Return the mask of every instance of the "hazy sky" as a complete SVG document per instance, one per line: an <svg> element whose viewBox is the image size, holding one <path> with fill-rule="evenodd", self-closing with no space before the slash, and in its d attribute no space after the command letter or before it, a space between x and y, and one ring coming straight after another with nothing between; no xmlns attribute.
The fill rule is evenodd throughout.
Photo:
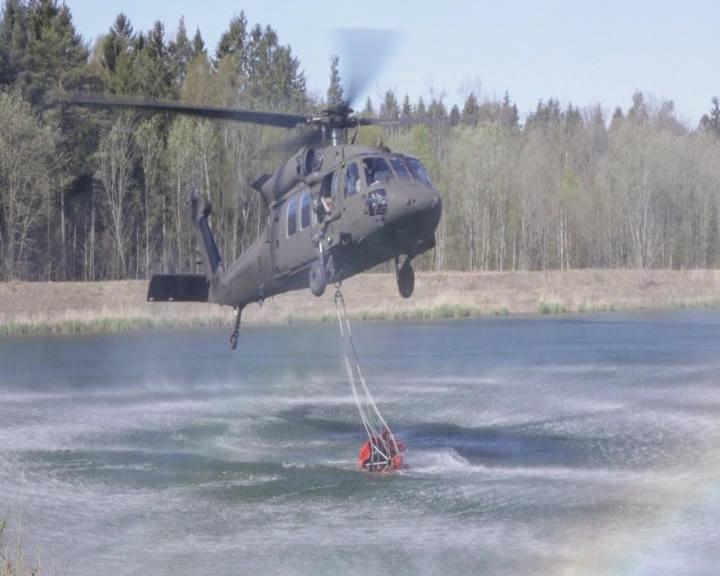
<svg viewBox="0 0 720 576"><path fill-rule="evenodd" d="M198 26L212 52L231 17L243 10L251 24L270 24L301 61L311 92L324 94L328 85L329 55L335 51L333 30L344 27L397 29L400 39L389 61L384 64L369 92L375 101L386 88L393 88L400 97L409 92L412 100L433 90L449 103L460 102L468 88L499 98L507 89L523 114L533 109L539 99L552 97L581 106L598 103L610 111L618 104L626 109L636 88L657 99L672 99L680 116L693 126L710 107L711 96L720 94L720 76L716 62L719 45L720 5L710 0L666 1L517 1L512 2L388 0L283 2L271 0L247 0L233 4L224 0L176 0L172 1L124 0L120 3L91 0L65 0L72 10L77 28L87 40L106 32L119 11L127 13L136 30L148 30L157 18L165 23L167 33L173 37L181 14L191 34Z"/></svg>

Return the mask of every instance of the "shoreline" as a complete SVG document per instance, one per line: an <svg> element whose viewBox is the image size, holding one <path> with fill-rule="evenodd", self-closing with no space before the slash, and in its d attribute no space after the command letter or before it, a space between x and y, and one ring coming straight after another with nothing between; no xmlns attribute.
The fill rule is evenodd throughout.
<svg viewBox="0 0 720 576"><path fill-rule="evenodd" d="M412 298L404 301L397 292L394 275L365 273L346 281L343 288L349 316L353 321L387 321L445 319L526 314L551 315L622 311L720 307L720 270L669 271L665 270L591 270L541 272L417 272L415 292ZM147 281L109 281L105 282L13 282L0 284L0 336L111 333L142 330L231 326L232 316L231 308L199 303L149 303L145 301ZM296 291L267 300L263 305L250 305L243 311L243 324L266 325L328 322L335 320L334 287L329 287L321 298L313 298L308 290Z"/></svg>

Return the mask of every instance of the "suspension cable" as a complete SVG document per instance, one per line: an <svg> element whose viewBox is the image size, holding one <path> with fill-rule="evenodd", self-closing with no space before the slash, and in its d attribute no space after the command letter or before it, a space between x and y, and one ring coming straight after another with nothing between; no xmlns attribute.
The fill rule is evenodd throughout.
<svg viewBox="0 0 720 576"><path fill-rule="evenodd" d="M380 412L374 400L361 370L343 295L339 286L334 297L340 335L344 345L344 361L353 397L369 442L380 454L385 461L389 462L392 454L400 453L400 447L392 431Z"/></svg>

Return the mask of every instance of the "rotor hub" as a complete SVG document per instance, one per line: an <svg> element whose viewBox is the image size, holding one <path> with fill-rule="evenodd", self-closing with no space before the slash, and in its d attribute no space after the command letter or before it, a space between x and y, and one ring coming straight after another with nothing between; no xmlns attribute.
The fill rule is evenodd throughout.
<svg viewBox="0 0 720 576"><path fill-rule="evenodd" d="M357 118L353 116L354 110L348 104L344 103L324 110L317 116L308 117L308 123L317 126L319 126L329 131L336 129L343 129L356 127L360 124Z"/></svg>

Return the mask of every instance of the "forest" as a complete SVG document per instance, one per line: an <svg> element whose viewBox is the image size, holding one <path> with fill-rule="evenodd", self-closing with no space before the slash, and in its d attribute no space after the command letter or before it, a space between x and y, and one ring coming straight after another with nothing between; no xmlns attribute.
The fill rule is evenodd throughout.
<svg viewBox="0 0 720 576"><path fill-rule="evenodd" d="M234 260L257 236L266 222L265 206L249 185L261 174L275 170L284 159L276 144L288 134L271 128L160 115L98 111L58 104L63 94L83 92L142 96L170 101L302 113L320 110L343 98L337 57L328 55L328 90L321 98L309 93L299 60L271 27L252 24L242 12L230 21L216 48L205 44L200 30L188 31L181 18L170 36L159 20L149 31L134 30L129 16L119 14L106 33L91 44L76 32L69 7L55 0L5 0L0 21L0 280L88 280L143 278L158 272L194 271L198 258L187 206L188 190L198 189L214 203L213 228L225 260ZM393 128L364 127L359 139L421 158L443 198L444 210L435 250L419 259L418 267L427 270L565 270L573 268L717 268L720 264L720 102L708 94L708 111L695 127L679 121L672 101L656 101L637 91L609 114L600 105L566 106L553 98L539 100L536 109L522 116L507 93L500 99L469 91L460 105L447 106L441 93L414 100L389 90L364 104L363 115L413 121Z"/></svg>

